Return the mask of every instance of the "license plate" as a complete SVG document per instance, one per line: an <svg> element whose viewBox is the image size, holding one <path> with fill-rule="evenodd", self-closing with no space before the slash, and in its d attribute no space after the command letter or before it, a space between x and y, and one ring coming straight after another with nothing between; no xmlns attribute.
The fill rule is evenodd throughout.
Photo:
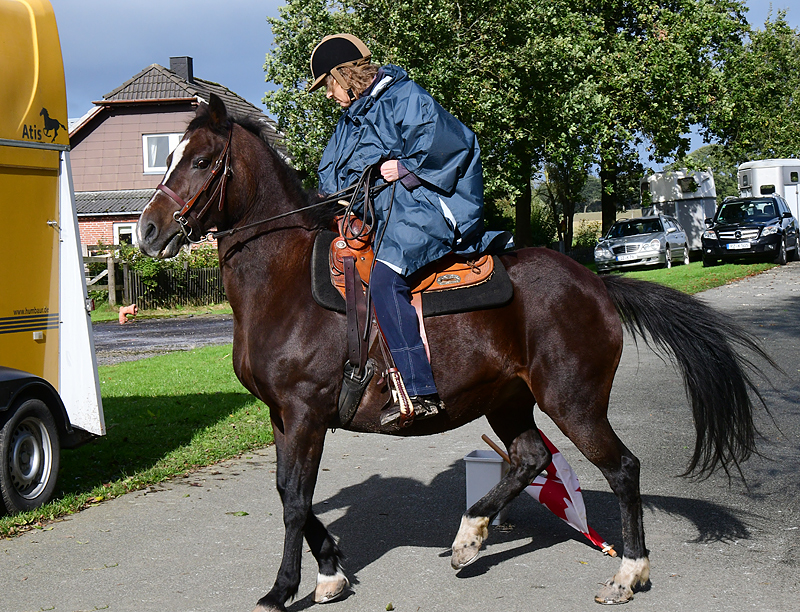
<svg viewBox="0 0 800 612"><path fill-rule="evenodd" d="M640 257L636 254L623 254L616 257L616 261L621 262L630 261L638 259Z"/></svg>
<svg viewBox="0 0 800 612"><path fill-rule="evenodd" d="M750 242L739 242L737 243L731 243L727 244L727 249L732 250L736 250L747 249L751 248Z"/></svg>

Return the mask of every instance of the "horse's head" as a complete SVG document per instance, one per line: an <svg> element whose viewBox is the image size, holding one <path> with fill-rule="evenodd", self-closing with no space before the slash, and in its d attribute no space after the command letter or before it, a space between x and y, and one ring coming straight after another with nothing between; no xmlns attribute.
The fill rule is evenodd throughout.
<svg viewBox="0 0 800 612"><path fill-rule="evenodd" d="M142 252L151 257L168 258L177 254L180 248L191 240L198 240L211 228L219 225L221 221L229 163L231 138L233 127L223 103L218 97L212 94L210 102L199 106L196 116L189 125L179 144L167 159L167 171L161 183L143 211L137 226L138 243Z"/></svg>

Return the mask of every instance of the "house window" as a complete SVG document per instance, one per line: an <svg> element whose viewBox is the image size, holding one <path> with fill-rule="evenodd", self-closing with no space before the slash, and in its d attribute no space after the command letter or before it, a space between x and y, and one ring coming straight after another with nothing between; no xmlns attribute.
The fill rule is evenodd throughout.
<svg viewBox="0 0 800 612"><path fill-rule="evenodd" d="M133 245L137 244L136 235L136 223L131 222L131 223L113 223L114 240L114 244L119 245L124 244Z"/></svg>
<svg viewBox="0 0 800 612"><path fill-rule="evenodd" d="M790 173L790 182L794 183L798 182L798 172L794 171L793 171L791 172Z"/></svg>
<svg viewBox="0 0 800 612"><path fill-rule="evenodd" d="M747 174L743 174L741 175L742 187L745 188L749 187L749 175Z"/></svg>
<svg viewBox="0 0 800 612"><path fill-rule="evenodd" d="M143 137L143 151L144 173L164 173L167 169L167 158L169 154L180 142L181 134L145 134Z"/></svg>
<svg viewBox="0 0 800 612"><path fill-rule="evenodd" d="M761 185L760 190L761 195L766 195L775 193L775 186L773 185Z"/></svg>

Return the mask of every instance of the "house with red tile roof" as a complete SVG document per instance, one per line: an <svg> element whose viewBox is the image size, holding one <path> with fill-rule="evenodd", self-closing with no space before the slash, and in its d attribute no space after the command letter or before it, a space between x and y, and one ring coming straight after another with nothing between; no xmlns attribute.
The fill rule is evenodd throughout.
<svg viewBox="0 0 800 612"><path fill-rule="evenodd" d="M255 106L220 84L194 77L192 57L170 57L170 68L152 64L96 102L86 115L70 126L71 164L82 246L136 242L135 226L142 211L166 170L166 157L177 144L199 103L208 101L212 93L220 97L232 115L249 117L263 123L270 143L288 161L276 123Z"/></svg>

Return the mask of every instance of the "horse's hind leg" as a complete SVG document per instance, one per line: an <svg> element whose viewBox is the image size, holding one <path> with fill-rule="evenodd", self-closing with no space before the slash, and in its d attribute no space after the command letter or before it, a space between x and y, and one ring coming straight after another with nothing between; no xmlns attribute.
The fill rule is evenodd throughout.
<svg viewBox="0 0 800 612"><path fill-rule="evenodd" d="M566 413L560 410L560 420L555 422L582 453L602 472L619 501L623 541L623 557L618 572L603 585L594 598L599 604L623 604L633 598L633 591L637 586L646 584L649 580L650 566L645 540L640 492L640 464L638 459L618 438L606 418L607 402L607 398L595 404L596 410ZM572 418L566 418L564 414L571 414Z"/></svg>
<svg viewBox="0 0 800 612"><path fill-rule="evenodd" d="M489 420L491 426L508 448L511 466L504 478L488 493L465 512L457 535L452 546L452 555L451 564L454 569L459 569L473 562L477 557L483 543L488 536L488 526L493 517L524 490L530 483L551 461L551 455L544 443L533 421L533 399L520 405L531 406L528 410L519 411L519 415L504 413L502 419L490 415Z"/></svg>

